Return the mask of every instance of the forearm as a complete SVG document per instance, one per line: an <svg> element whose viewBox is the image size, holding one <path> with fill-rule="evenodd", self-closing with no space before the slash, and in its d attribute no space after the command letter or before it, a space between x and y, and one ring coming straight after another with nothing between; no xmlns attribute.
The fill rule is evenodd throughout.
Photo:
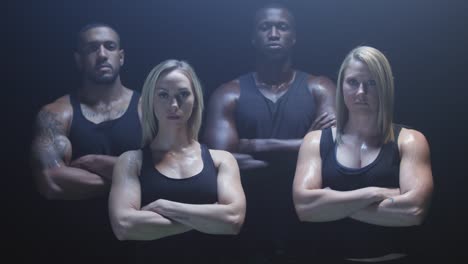
<svg viewBox="0 0 468 264"><path fill-rule="evenodd" d="M190 204L167 201L166 206L157 209L159 213L164 216L189 226L201 232L211 234L237 234L240 230L243 220L241 214L232 205L214 204Z"/></svg>
<svg viewBox="0 0 468 264"><path fill-rule="evenodd" d="M251 155L247 154L237 153L232 153L237 162L240 169L242 170L246 170L262 168L269 166L267 161L254 159Z"/></svg>
<svg viewBox="0 0 468 264"><path fill-rule="evenodd" d="M100 176L81 169L69 167L63 165L54 168L46 169L39 173L38 178L38 188L41 194L50 199L77 200L85 199L106 194L109 188L109 183Z"/></svg>
<svg viewBox="0 0 468 264"><path fill-rule="evenodd" d="M424 218L425 210L414 204L409 197L411 195L407 193L408 194L401 195L386 199L378 203L368 206L357 211L353 214L350 217L356 220L376 225L385 226L412 226L421 224Z"/></svg>
<svg viewBox="0 0 468 264"><path fill-rule="evenodd" d="M291 152L295 152L299 151L300 146L302 142L302 139L240 139L239 142L238 149L240 153L246 153L267 152L278 151Z"/></svg>
<svg viewBox="0 0 468 264"><path fill-rule="evenodd" d="M96 161L95 161L98 165L95 170L94 173L95 173L101 176L110 181L112 178L113 169L118 157L103 155L95 155Z"/></svg>
<svg viewBox="0 0 468 264"><path fill-rule="evenodd" d="M300 196L295 198L296 210L301 221L320 222L337 220L348 217L355 212L376 202L378 198L374 187L370 187L349 191L337 191L329 189L304 190Z"/></svg>
<svg viewBox="0 0 468 264"><path fill-rule="evenodd" d="M112 226L114 233L119 240L153 240L183 233L192 230L192 228L188 226L166 218L152 211L140 210L132 210L121 216L117 217L111 217Z"/></svg>

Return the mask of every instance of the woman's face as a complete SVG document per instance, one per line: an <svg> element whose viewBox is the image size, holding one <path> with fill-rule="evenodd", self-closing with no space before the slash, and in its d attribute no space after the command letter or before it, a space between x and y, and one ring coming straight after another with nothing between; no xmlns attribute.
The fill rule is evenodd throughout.
<svg viewBox="0 0 468 264"><path fill-rule="evenodd" d="M164 75L157 81L155 89L154 100L154 113L157 118L160 125L164 124L164 126L179 125L186 125L192 114L195 98L190 80L180 70L174 70Z"/></svg>
<svg viewBox="0 0 468 264"><path fill-rule="evenodd" d="M343 84L342 86L345 105L350 113L355 112L369 112L378 113L379 100L376 81L372 76L366 64L358 60L351 60L350 63L344 72Z"/></svg>

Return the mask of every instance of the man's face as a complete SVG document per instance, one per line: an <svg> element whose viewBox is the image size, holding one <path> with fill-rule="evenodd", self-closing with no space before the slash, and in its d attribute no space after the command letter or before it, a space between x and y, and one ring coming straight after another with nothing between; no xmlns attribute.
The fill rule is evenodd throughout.
<svg viewBox="0 0 468 264"><path fill-rule="evenodd" d="M75 55L78 68L83 72L85 78L97 84L110 84L115 81L119 74L120 68L123 64L124 58L124 52L120 48L119 37L115 31L107 27L95 27L83 32L81 38L81 42Z"/></svg>
<svg viewBox="0 0 468 264"><path fill-rule="evenodd" d="M290 15L287 10L279 8L268 8L260 11L257 15L252 42L257 51L269 57L273 57L289 55L292 48L296 41L295 29Z"/></svg>

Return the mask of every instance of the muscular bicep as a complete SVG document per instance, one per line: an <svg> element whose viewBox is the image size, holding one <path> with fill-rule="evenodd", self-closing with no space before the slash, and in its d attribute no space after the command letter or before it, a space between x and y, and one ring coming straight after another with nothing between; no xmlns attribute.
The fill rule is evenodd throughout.
<svg viewBox="0 0 468 264"><path fill-rule="evenodd" d="M335 99L336 87L334 83L329 79L325 77L312 77L309 80L309 88L313 96L316 107L315 119L312 124L309 130L320 130L332 126L336 125L335 110Z"/></svg>
<svg viewBox="0 0 468 264"><path fill-rule="evenodd" d="M433 186L432 171L431 167L429 146L424 136L419 131L404 129L400 132L399 143L401 156L400 171L400 189L402 194L406 194L415 204L424 208L428 206L432 194Z"/></svg>
<svg viewBox="0 0 468 264"><path fill-rule="evenodd" d="M299 153L296 169L293 185L293 191L295 198L300 198L302 193L306 190L320 189L322 186L321 167L320 146L320 141L321 131L314 131L306 135L300 148Z"/></svg>
<svg viewBox="0 0 468 264"><path fill-rule="evenodd" d="M141 151L128 151L121 155L118 159L114 167L111 188L109 198L109 207L111 218L124 214L129 210L139 210L141 206L141 191L139 179L139 173L141 166L141 157L142 159Z"/></svg>
<svg viewBox="0 0 468 264"><path fill-rule="evenodd" d="M35 135L32 145L32 156L36 169L41 170L49 169L69 163L71 159L71 144L66 135L67 133L67 121L63 114L52 111L45 107L39 112L36 120Z"/></svg>
<svg viewBox="0 0 468 264"><path fill-rule="evenodd" d="M315 77L309 80L309 88L314 97L314 101L317 107L317 117L325 113L335 116L335 106L336 86L330 79L320 76L322 77Z"/></svg>
<svg viewBox="0 0 468 264"><path fill-rule="evenodd" d="M245 211L245 197L243 189L241 184L239 168L235 159L232 154L222 151L211 151L214 162L218 169L218 178L217 182L218 192L218 204L231 204L235 206L239 209Z"/></svg>
<svg viewBox="0 0 468 264"><path fill-rule="evenodd" d="M235 85L229 86L222 86L213 93L209 101L207 112L206 126L203 137L205 143L212 149L221 149L236 152L239 140L235 123L235 113L236 101L239 95Z"/></svg>

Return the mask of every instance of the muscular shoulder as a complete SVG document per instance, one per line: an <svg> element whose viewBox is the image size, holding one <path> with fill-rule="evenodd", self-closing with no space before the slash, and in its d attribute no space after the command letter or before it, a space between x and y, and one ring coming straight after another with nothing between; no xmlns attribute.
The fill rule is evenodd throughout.
<svg viewBox="0 0 468 264"><path fill-rule="evenodd" d="M403 155L408 154L421 155L425 156L429 155L429 145L424 135L420 132L416 130L412 129L402 128L398 138L398 144L400 151Z"/></svg>
<svg viewBox="0 0 468 264"><path fill-rule="evenodd" d="M132 151L127 151L121 154L118 159L117 163L119 166L123 166L129 169L133 169L138 171L141 169L142 161L142 151L140 150L130 150Z"/></svg>
<svg viewBox="0 0 468 264"><path fill-rule="evenodd" d="M60 127L66 131L68 131L68 128L73 115L73 110L70 101L69 97L70 96L66 95L59 98L53 102L42 107L37 116L37 123L39 126L44 125L51 126L56 126Z"/></svg>
<svg viewBox="0 0 468 264"><path fill-rule="evenodd" d="M310 91L315 95L319 95L328 94L332 91L334 93L336 89L336 85L335 84L331 79L325 76L319 76L309 75L308 78L308 86Z"/></svg>
<svg viewBox="0 0 468 264"><path fill-rule="evenodd" d="M302 145L309 147L314 147L312 148L318 147L320 146L320 142L322 133L322 130L315 130L306 134L306 136L304 137Z"/></svg>
<svg viewBox="0 0 468 264"><path fill-rule="evenodd" d="M230 165L236 164L237 167L237 162L233 155L230 152L222 150L217 150L211 149L209 150L214 163L215 163L215 166L218 167L222 164L232 164Z"/></svg>
<svg viewBox="0 0 468 264"><path fill-rule="evenodd" d="M227 83L223 84L216 89L213 93L210 98L209 105L214 111L217 109L219 110L225 108L234 109L236 103L239 98L240 93L240 89L239 80L236 79Z"/></svg>
<svg viewBox="0 0 468 264"><path fill-rule="evenodd" d="M212 97L212 98L223 101L224 102L235 102L239 98L240 92L240 84L238 79L236 79L229 82L225 83L220 86L213 92Z"/></svg>

